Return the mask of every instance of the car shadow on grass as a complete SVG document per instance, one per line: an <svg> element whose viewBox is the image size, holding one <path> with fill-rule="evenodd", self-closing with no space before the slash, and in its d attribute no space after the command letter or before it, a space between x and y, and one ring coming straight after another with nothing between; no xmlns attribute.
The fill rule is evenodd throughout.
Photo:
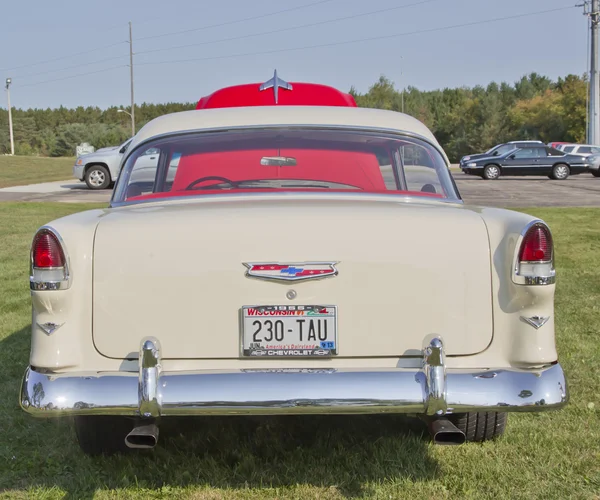
<svg viewBox="0 0 600 500"><path fill-rule="evenodd" d="M159 443L156 449L106 457L87 457L80 451L69 419L35 419L18 408L18 391L29 354L29 328L15 332L0 342L0 375L3 381L0 391L0 411L5 429L0 445L0 458L5 456L8 466L0 475L0 492L24 491L34 495L38 490L59 489L69 498L93 498L97 491L146 489L167 492L178 487L233 489L293 487L306 485L324 489L333 488L348 498L372 494L378 484L393 481L426 481L438 476L438 464L428 453L430 445L426 427L420 420L394 415L334 415L302 416L172 418L161 421ZM257 387L257 391L269 389Z"/></svg>

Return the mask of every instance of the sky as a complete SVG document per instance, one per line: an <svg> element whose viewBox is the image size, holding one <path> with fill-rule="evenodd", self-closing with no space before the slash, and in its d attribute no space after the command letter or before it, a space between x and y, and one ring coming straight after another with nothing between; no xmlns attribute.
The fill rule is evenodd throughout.
<svg viewBox="0 0 600 500"><path fill-rule="evenodd" d="M486 85L492 81L514 82L531 71L554 78L587 72L588 21L574 0L288 0L284 1L264 0L58 0L2 1L3 20L0 35L0 78L12 77L11 95L12 107L29 108L129 105L130 99L128 24L131 20L133 29L135 103L192 102L224 86L269 80L275 68L282 79L326 84L347 91L352 87L363 93L384 74L399 88L411 86L426 90L448 87ZM5 92L0 106L6 108Z"/></svg>

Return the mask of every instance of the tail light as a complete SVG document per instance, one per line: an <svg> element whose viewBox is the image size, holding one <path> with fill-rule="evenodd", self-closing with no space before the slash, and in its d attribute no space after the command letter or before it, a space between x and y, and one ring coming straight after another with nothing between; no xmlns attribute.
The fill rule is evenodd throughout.
<svg viewBox="0 0 600 500"><path fill-rule="evenodd" d="M515 266L515 273L513 279L516 284L537 285L545 285L555 283L554 255L552 235L548 227L542 221L535 221L527 226L521 236Z"/></svg>
<svg viewBox="0 0 600 500"><path fill-rule="evenodd" d="M33 290L55 290L68 288L69 284L69 273L68 264L63 245L59 235L50 228L42 228L36 234L33 240L31 251L31 261L30 288Z"/></svg>

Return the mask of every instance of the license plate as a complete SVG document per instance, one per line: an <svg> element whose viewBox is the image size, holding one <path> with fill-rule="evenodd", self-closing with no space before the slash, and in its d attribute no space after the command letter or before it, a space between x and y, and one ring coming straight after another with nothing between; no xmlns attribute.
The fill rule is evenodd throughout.
<svg viewBox="0 0 600 500"><path fill-rule="evenodd" d="M336 306L304 305L302 306L243 306L242 311L242 355L246 357L327 357L337 354L337 311Z"/></svg>

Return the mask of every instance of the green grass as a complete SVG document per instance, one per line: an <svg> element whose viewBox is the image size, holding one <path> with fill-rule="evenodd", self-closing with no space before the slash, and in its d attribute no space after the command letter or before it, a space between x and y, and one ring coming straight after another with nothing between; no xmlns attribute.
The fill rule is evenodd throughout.
<svg viewBox="0 0 600 500"><path fill-rule="evenodd" d="M47 158L28 156L0 156L0 188L14 186L61 180L66 180L72 178L72 167L76 158Z"/></svg>
<svg viewBox="0 0 600 500"><path fill-rule="evenodd" d="M159 446L152 452L106 458L88 458L80 452L68 421L32 419L18 408L18 388L28 359L30 310L27 277L28 248L34 229L53 218L92 206L59 204L3 203L0 208L0 381L0 497L21 498L180 498L209 499L232 498L311 498L331 499L360 497L436 499L445 498L583 499L600 498L600 268L600 209L535 209L525 210L548 221L555 234L558 275L556 319L558 350L569 380L572 402L564 409L556 412L510 415L506 436L495 442L454 447L433 447L421 423L392 416L380 417L357 416L339 417L265 418L252 421L241 418L207 418L203 420L173 421L162 426Z"/></svg>

